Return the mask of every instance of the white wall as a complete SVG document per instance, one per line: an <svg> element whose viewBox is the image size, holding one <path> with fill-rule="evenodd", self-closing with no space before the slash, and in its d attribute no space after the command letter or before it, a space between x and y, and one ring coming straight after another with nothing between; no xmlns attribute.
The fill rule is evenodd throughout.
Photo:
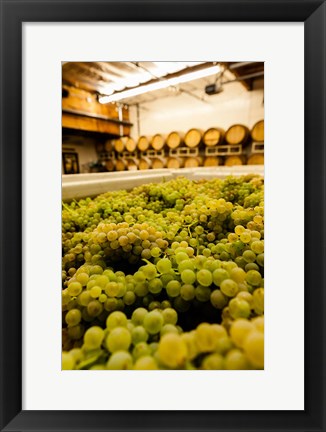
<svg viewBox="0 0 326 432"><path fill-rule="evenodd" d="M239 83L233 83L224 86L224 91L220 94L209 96L205 95L205 102L196 99L187 94L172 96L145 104L139 106L139 115L140 131L137 130L137 116L135 107L130 107L130 120L134 125L131 132L131 136L137 139L139 135L146 135L150 136L159 133L165 134L174 130L185 132L191 128L199 128L205 130L211 127L221 127L226 130L231 124L240 123L252 127L256 122L264 118L264 112L263 99L264 93L263 88L248 91Z"/></svg>

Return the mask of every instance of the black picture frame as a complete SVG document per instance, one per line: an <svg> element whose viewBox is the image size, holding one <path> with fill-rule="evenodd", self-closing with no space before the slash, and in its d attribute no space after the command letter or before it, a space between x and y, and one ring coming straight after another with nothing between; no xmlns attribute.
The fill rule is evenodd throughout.
<svg viewBox="0 0 326 432"><path fill-rule="evenodd" d="M0 273L1 281L0 386L0 427L2 431L161 431L294 431L326 431L326 381L325 258L325 55L325 2L318 0L208 0L148 1L72 0L32 1L0 0L1 8L1 150L0 163L1 237ZM304 22L305 78L305 215L305 230L302 244L305 254L305 411L49 411L22 411L22 212L22 22L126 22L133 21L208 22Z"/></svg>
<svg viewBox="0 0 326 432"><path fill-rule="evenodd" d="M64 174L76 174L80 172L79 165L79 161L78 154L77 152L67 151L62 151L63 175Z"/></svg>

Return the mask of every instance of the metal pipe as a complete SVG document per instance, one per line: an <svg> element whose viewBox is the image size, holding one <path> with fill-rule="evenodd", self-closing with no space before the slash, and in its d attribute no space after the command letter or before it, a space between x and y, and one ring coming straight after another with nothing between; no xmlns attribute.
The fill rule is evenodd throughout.
<svg viewBox="0 0 326 432"><path fill-rule="evenodd" d="M222 85L238 81L242 81L243 80L252 78L265 75L264 74L263 70L262 72L253 73L251 74L238 77L235 79L226 81L221 83Z"/></svg>
<svg viewBox="0 0 326 432"><path fill-rule="evenodd" d="M230 69L230 70L245 66L256 63L258 62L237 62L239 63L235 63L229 66L228 69Z"/></svg>

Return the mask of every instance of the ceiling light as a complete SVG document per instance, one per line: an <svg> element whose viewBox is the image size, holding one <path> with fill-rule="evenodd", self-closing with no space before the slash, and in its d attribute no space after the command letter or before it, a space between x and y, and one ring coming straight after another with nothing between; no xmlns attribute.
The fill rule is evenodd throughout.
<svg viewBox="0 0 326 432"><path fill-rule="evenodd" d="M220 72L220 66L217 65L203 69L197 71L184 74L174 78L170 78L134 88L116 93L109 96L104 96L99 98L99 102L103 104L112 102L116 102L120 100L157 90L167 88L171 86L175 86L181 83L184 83L216 74Z"/></svg>

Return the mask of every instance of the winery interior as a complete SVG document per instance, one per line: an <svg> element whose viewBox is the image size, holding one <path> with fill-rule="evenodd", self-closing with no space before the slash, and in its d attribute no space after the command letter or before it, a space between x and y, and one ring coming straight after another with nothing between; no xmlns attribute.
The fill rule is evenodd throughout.
<svg viewBox="0 0 326 432"><path fill-rule="evenodd" d="M217 62L62 62L62 370L219 370L264 370L264 63L251 61Z"/></svg>
<svg viewBox="0 0 326 432"><path fill-rule="evenodd" d="M264 62L240 62L67 62L62 64L62 131L63 173L68 174L156 169L169 168L175 169L186 168L244 165L262 165L264 161Z"/></svg>

